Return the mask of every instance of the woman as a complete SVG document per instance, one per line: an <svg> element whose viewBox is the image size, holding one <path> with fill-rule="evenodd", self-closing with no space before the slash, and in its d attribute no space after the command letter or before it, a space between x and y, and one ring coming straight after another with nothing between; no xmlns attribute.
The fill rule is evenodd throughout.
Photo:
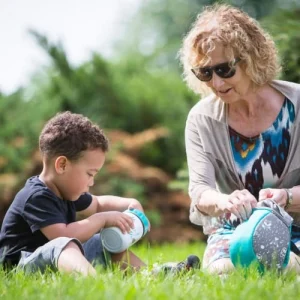
<svg viewBox="0 0 300 300"><path fill-rule="evenodd" d="M272 197L276 202L293 216L295 225L300 225L300 148L299 144L300 130L299 124L300 112L300 84L274 80L281 70L274 42L255 20L239 9L226 5L215 5L206 8L198 17L184 40L180 55L186 82L196 92L203 93L206 87L212 92L195 105L190 112L186 124L186 148L189 172L189 192L192 200L190 212L190 218L193 223L203 226L204 233L209 235L207 248L204 254L203 265L208 271L223 274L234 268L229 256L229 240L234 228L241 222L249 217L259 201ZM288 267L300 272L300 259L292 252ZM293 227L293 240L300 249L300 233Z"/></svg>

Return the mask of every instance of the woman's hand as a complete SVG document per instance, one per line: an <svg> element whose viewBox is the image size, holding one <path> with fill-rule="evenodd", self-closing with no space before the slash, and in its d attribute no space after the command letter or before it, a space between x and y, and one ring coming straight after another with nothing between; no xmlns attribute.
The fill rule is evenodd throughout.
<svg viewBox="0 0 300 300"><path fill-rule="evenodd" d="M238 218L242 219L243 220L247 220L250 216L252 213L252 209L256 207L257 206L257 202L256 198L247 190L245 189L243 190L237 190L232 193L228 195L227 202L223 204L225 204L224 211L228 213L228 212L234 214Z"/></svg>
<svg viewBox="0 0 300 300"><path fill-rule="evenodd" d="M288 199L288 195L285 189L276 189L266 188L268 189L264 189L260 190L259 195L259 202L260 202L267 199L271 199L279 205L280 207L285 208L285 207L287 204ZM260 205L260 203L257 204Z"/></svg>

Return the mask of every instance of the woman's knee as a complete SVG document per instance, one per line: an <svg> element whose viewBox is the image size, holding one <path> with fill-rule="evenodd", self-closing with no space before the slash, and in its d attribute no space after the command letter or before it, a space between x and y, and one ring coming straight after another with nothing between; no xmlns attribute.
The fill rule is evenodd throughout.
<svg viewBox="0 0 300 300"><path fill-rule="evenodd" d="M212 274L216 274L220 275L223 274L227 274L233 271L234 270L234 266L232 263L230 258L223 258L215 261L206 267L206 271Z"/></svg>
<svg viewBox="0 0 300 300"><path fill-rule="evenodd" d="M295 254L296 253L291 252L290 255L290 257L288 265L286 269L288 271L293 271L297 273L298 274L300 274L300 257Z"/></svg>

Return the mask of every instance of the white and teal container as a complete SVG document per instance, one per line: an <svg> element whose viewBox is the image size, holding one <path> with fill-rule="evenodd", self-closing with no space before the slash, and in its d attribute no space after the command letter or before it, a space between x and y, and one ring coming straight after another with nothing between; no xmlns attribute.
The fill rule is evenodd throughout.
<svg viewBox="0 0 300 300"><path fill-rule="evenodd" d="M148 219L145 214L141 211L136 209L129 209L123 212L127 214L133 219L134 226L129 233L123 234L118 227L112 227L106 228L101 231L101 236L103 247L107 250L112 253L118 253L122 252L127 249L132 245L142 238L149 231L150 227L150 223Z"/></svg>

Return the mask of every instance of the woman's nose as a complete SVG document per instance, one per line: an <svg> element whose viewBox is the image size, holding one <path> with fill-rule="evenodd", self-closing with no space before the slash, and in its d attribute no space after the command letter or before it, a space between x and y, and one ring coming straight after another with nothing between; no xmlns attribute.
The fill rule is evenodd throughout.
<svg viewBox="0 0 300 300"><path fill-rule="evenodd" d="M222 86L224 82L222 78L215 74L215 73L214 71L212 78L210 82L211 82L211 86L215 89L217 90Z"/></svg>

